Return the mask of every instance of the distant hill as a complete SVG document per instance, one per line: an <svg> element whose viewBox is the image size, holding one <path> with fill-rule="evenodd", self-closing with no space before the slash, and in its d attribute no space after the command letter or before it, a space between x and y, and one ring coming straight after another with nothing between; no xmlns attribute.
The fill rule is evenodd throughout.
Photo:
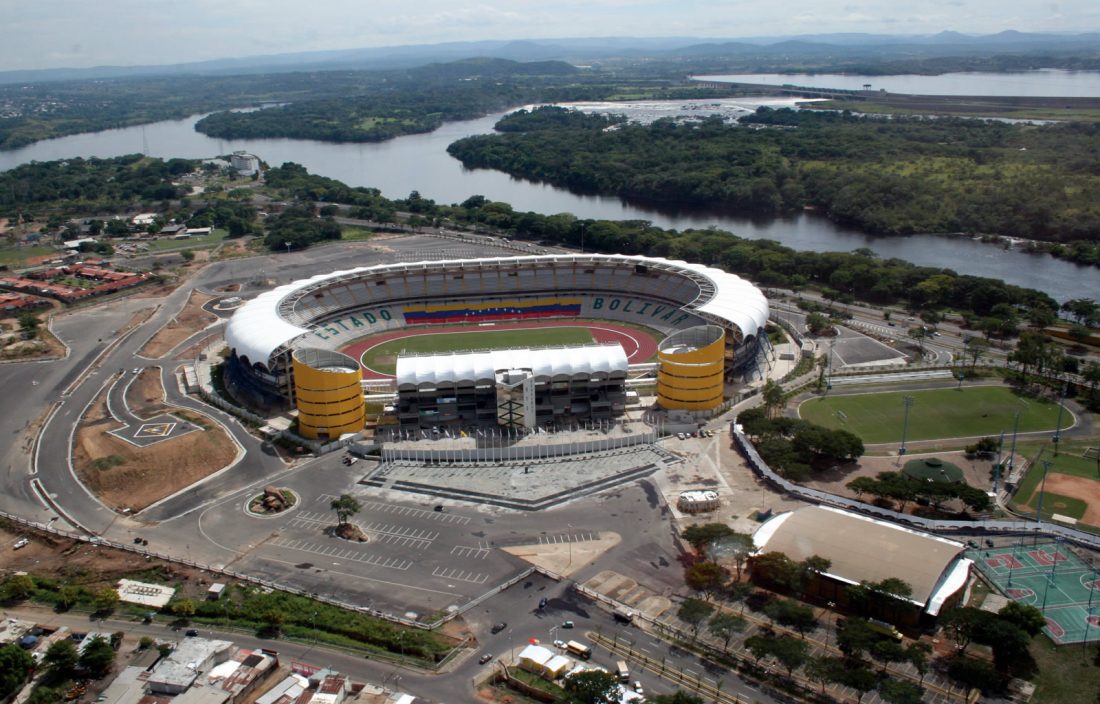
<svg viewBox="0 0 1100 704"><path fill-rule="evenodd" d="M0 84L72 80L162 76L227 75L313 71L402 69L474 58L506 59L523 62L562 61L576 64L618 58L653 58L670 60L713 57L742 57L774 62L785 59L826 61L837 60L893 60L956 57L981 57L1006 53L1058 56L1100 57L1100 32L1071 35L1006 31L989 35L972 35L946 31L931 35L891 35L851 33L735 38L671 37L648 38L626 37L570 38L531 40L494 40L278 54L221 59L181 64L30 70L0 72Z"/></svg>

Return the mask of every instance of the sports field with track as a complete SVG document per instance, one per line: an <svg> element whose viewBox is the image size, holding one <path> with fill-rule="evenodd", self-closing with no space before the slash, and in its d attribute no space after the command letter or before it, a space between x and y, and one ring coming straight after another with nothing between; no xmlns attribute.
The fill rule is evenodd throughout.
<svg viewBox="0 0 1100 704"><path fill-rule="evenodd" d="M831 395L806 401L797 409L803 419L831 428L850 430L868 444L900 442L905 409L902 397L910 396L914 399L909 414L906 437L908 441L994 436L1003 431L1012 432L1015 413L1020 412L1019 429L1021 433L1054 430L1059 412L1058 404L1049 400L1023 396L1004 386L973 386L960 389L950 388L928 390ZM1067 409L1062 418L1062 428L1072 427L1076 419Z"/></svg>
<svg viewBox="0 0 1100 704"><path fill-rule="evenodd" d="M365 379L381 379L394 377L397 357L403 354L438 354L529 347L573 346L597 343L620 343L630 364L646 362L656 357L659 333L638 327L600 321L559 321L545 320L536 322L504 323L408 328L361 339L341 349L346 354L360 361Z"/></svg>

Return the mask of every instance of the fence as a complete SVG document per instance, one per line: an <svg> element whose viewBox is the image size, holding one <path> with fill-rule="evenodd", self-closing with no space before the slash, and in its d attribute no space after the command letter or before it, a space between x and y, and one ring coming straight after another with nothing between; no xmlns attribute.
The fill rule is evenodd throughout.
<svg viewBox="0 0 1100 704"><path fill-rule="evenodd" d="M430 462L471 462L534 461L572 455L610 451L657 441L657 431L647 431L628 435L602 437L594 440L553 443L536 443L470 448L417 449L409 448L382 447L381 454L382 461L404 460Z"/></svg>
<svg viewBox="0 0 1100 704"><path fill-rule="evenodd" d="M1063 539L1089 549L1100 549L1100 537L1075 529L1051 523L1003 520L987 520L965 521L929 519L873 506L869 504L805 487L787 480L777 474L767 465L741 431L731 421L731 435L753 472L776 489L804 500L857 512L893 522L911 525L930 532L969 535L1044 535Z"/></svg>

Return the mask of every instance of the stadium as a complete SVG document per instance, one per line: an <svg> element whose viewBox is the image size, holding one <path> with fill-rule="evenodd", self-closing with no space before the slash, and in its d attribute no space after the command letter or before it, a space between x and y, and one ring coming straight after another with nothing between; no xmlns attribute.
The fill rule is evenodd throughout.
<svg viewBox="0 0 1100 704"><path fill-rule="evenodd" d="M312 438L332 438L364 428L364 390L391 394L403 424L429 425L490 422L530 428L566 419L603 419L622 409L625 374L640 361L655 369L658 406L703 416L720 407L734 388L756 372L766 345L767 300L758 288L738 276L698 264L640 256L584 254L527 256L388 264L337 271L290 283L259 295L236 311L227 327L226 387L240 402L268 411L297 410L300 434ZM455 352L397 358L396 374L365 379L362 360L348 354L366 338L432 332L456 325L475 333L510 326L588 326L580 321L608 321L603 328L619 334L604 339L594 332L588 344L476 354ZM628 326L654 331L659 338L653 362L624 353L625 338L635 339Z"/></svg>

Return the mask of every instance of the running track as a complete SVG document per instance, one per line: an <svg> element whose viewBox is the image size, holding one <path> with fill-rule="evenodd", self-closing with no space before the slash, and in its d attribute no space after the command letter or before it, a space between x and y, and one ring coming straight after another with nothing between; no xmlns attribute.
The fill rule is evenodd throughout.
<svg viewBox="0 0 1100 704"><path fill-rule="evenodd" d="M566 320L543 320L531 322L497 323L490 326L471 325L411 328L397 330L365 338L343 347L340 351L361 362L363 352L387 341L409 337L460 332L465 333L485 331L544 328L553 327L575 327L586 328L590 331L595 342L600 343L618 342L626 353L629 364L642 363L654 357L657 352L657 343L650 335L629 327L598 321ZM364 367L363 372L364 379L391 379L392 375L382 374Z"/></svg>

